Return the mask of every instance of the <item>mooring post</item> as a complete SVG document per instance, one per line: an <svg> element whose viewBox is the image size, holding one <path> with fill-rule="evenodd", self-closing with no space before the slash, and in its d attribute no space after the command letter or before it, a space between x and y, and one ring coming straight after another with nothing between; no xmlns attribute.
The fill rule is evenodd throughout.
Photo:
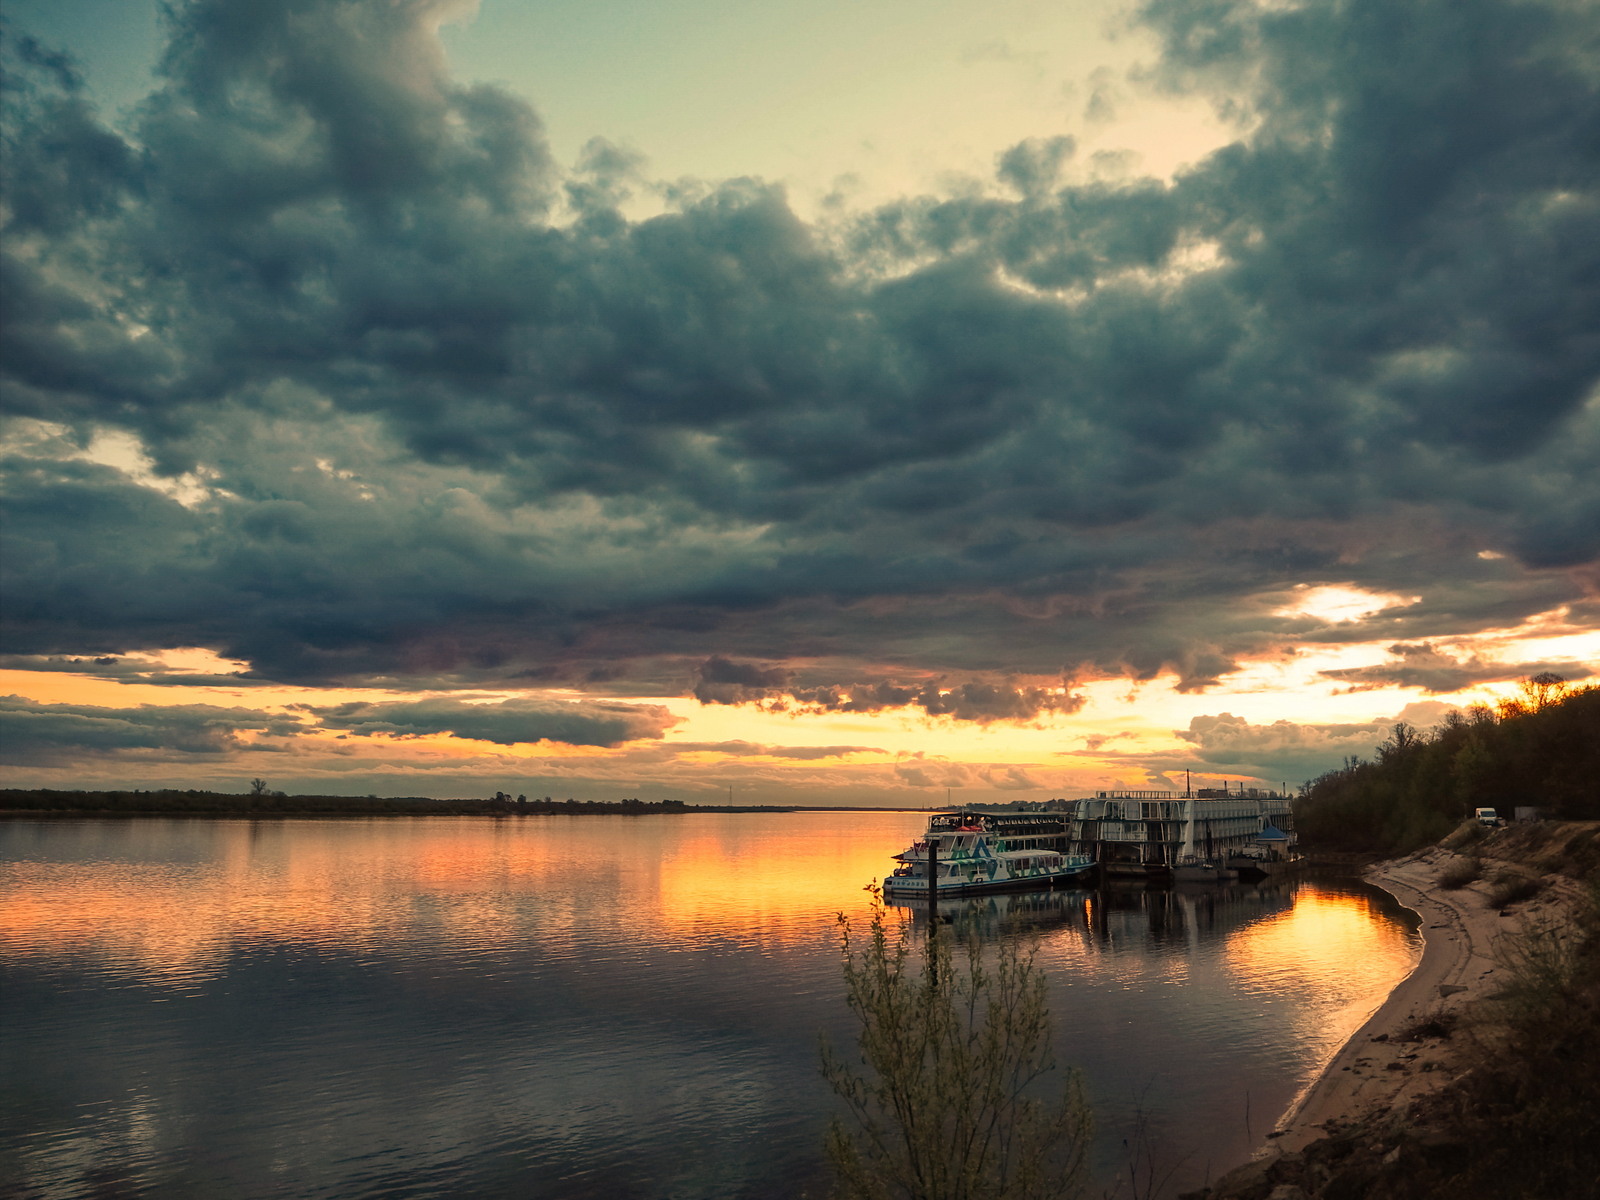
<svg viewBox="0 0 1600 1200"><path fill-rule="evenodd" d="M934 934L938 920L937 905L937 883L939 838L930 835L927 839L927 854L928 886L927 911L930 939Z"/></svg>

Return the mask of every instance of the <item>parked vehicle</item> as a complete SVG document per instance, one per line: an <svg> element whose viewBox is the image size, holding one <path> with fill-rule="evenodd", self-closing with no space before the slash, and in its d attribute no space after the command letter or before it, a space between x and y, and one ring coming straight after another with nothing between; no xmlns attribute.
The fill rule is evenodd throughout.
<svg viewBox="0 0 1600 1200"><path fill-rule="evenodd" d="M1479 824L1490 827L1499 827L1502 823L1497 810L1491 807L1480 807L1475 810L1475 817Z"/></svg>

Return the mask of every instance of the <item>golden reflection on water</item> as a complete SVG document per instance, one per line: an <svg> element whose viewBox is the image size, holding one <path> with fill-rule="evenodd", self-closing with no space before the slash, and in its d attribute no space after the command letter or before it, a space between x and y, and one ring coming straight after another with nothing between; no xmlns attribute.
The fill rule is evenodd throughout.
<svg viewBox="0 0 1600 1200"><path fill-rule="evenodd" d="M390 1129L407 1173L423 1160L444 1179L508 1153L585 1172L622 1160L639 1180L671 1177L687 1143L733 1162L750 1146L802 1176L815 1168L825 1094L815 1072L816 1030L848 1031L834 952L835 913L865 914L867 891L926 822L922 813L694 815L295 821L12 821L0 824L0 968L23 983L14 1013L36 1064L68 1063L95 1078L65 1091L37 1145L40 1176L79 1178L113 1146L135 1165L232 1155L233 1182L270 1175L273 1147L316 1145L324 1128ZM1100 1152L1115 1169L1120 1113L1152 1100L1179 1155L1196 1155L1172 1190L1199 1185L1207 1168L1245 1157L1260 1132L1228 1113L1275 1111L1411 966L1417 938L1358 885L1272 880L1264 884L1002 894L940 905L947 915L971 918L982 940L1017 937L1037 942L1063 1061L1081 1066L1106 1117ZM378 1195L340 1165L302 1162L299 1195ZM474 1140L509 1100L523 1140ZM364 1162L361 1140L335 1144L338 1164ZM79 1139L87 1098L100 1106L93 1141ZM234 1128L208 1126L208 1105L232 1106ZM114 1027L119 1056L85 1051ZM923 921L911 905L893 919Z"/></svg>
<svg viewBox="0 0 1600 1200"><path fill-rule="evenodd" d="M674 816L335 821L104 823L98 831L44 826L43 842L89 847L82 855L24 854L0 869L0 956L47 965L74 961L144 982L184 988L223 974L233 953L290 945L360 955L498 954L532 944L550 958L593 959L645 940L665 951L735 945L761 952L832 943L834 913L864 914L870 899L865 889L924 823L920 813L839 816L712 814ZM1296 1037L1332 1052L1410 968L1417 950L1414 934L1378 913L1371 898L1347 889L1272 884L1251 888L986 898L966 906L989 933L1030 926L1041 937L1042 963L1059 979L1099 980L1116 990L1200 983L1267 998L1301 998L1283 1009Z"/></svg>
<svg viewBox="0 0 1600 1200"><path fill-rule="evenodd" d="M0 868L0 954L13 959L83 958L154 981L187 982L222 969L229 949L242 944L301 944L368 953L415 942L421 929L441 946L482 952L514 946L534 935L554 952L581 927L589 941L608 923L646 924L666 944L722 937L774 946L831 937L830 913L865 908L869 884L926 819L919 814L863 814L844 822L697 814L671 817L562 817L547 819L159 823L194 851L191 861L138 861L137 854L80 861L14 861Z"/></svg>
<svg viewBox="0 0 1600 1200"><path fill-rule="evenodd" d="M1307 882L1299 888L1292 908L1238 930L1225 941L1224 960L1245 991L1269 994L1305 990L1331 997L1351 997L1340 1005L1289 1008L1298 1035L1332 1053L1376 1010L1396 982L1408 974L1420 957L1420 943L1415 931L1396 921L1383 919L1375 897Z"/></svg>

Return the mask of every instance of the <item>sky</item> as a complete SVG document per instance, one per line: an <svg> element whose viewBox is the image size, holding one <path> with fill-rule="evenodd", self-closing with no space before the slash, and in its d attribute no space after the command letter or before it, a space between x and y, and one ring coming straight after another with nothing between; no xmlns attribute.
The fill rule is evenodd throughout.
<svg viewBox="0 0 1600 1200"><path fill-rule="evenodd" d="M1372 750L1398 719L1425 728L1542 670L1595 683L1600 658L1600 8L1581 0L1147 0L1143 3L516 3L431 0L14 0L6 6L1 217L0 764L6 786L247 788L336 793L918 806L1078 795L1101 787L1292 786Z"/></svg>

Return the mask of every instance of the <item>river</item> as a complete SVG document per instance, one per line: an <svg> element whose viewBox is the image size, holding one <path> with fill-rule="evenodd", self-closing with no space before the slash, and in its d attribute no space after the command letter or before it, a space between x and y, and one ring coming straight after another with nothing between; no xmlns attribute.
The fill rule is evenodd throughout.
<svg viewBox="0 0 1600 1200"><path fill-rule="evenodd" d="M824 1197L829 1189L820 1136L834 1102L817 1069L820 1036L847 1047L853 1036L839 975L836 915L866 918L870 884L926 822L922 813L711 814L289 820L0 820L0 1193L54 1200L81 1197L500 1197L707 1200ZM982 936L1033 939L1047 976L1058 1060L1081 1068L1098 1117L1094 1192L1170 1194L1205 1183L1247 1156L1294 1096L1412 966L1420 946L1413 921L1383 893L1352 880L1310 879L1265 884L1062 892L969 901Z"/></svg>

